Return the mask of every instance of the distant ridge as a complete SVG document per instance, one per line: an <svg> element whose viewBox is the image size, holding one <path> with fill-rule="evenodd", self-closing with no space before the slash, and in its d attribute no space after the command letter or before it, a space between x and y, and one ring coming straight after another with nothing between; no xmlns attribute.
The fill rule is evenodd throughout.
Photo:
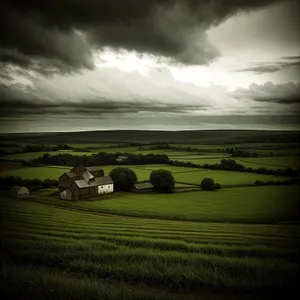
<svg viewBox="0 0 300 300"><path fill-rule="evenodd" d="M124 143L152 143L159 142L213 144L219 144L240 143L249 142L253 143L258 142L300 142L300 131L284 131L262 130L205 130L183 131L171 131L119 130L111 130L107 131L89 131L67 132L24 133L0 134L1 140L4 141L13 141L37 143L101 143L105 142Z"/></svg>

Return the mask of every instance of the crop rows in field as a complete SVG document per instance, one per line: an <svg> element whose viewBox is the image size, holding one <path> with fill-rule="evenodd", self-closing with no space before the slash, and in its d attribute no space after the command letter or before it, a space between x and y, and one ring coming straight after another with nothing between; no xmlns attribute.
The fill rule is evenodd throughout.
<svg viewBox="0 0 300 300"><path fill-rule="evenodd" d="M132 284L145 284L162 289L171 289L179 292L201 290L219 291L225 289L242 292L250 291L258 293L261 289L278 290L293 286L298 252L297 226L287 225L253 225L210 223L198 223L99 215L99 216L83 212L76 212L65 209L52 207L28 201L8 200L1 198L1 211L3 223L3 240L4 248L9 254L9 259L25 266L30 265L46 271L49 267L58 271L67 270L66 277L70 274L84 274L97 280L112 279L117 282Z"/></svg>

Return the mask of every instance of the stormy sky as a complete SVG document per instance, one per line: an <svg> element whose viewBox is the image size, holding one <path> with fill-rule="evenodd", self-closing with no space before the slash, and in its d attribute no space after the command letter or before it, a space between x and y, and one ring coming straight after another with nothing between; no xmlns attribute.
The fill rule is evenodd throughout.
<svg viewBox="0 0 300 300"><path fill-rule="evenodd" d="M84 0L45 1L3 0L0 13L0 103L1 107L0 132L74 131L79 130L146 129L176 130L205 129L300 129L300 78L300 34L299 1L279 0L205 0Z"/></svg>

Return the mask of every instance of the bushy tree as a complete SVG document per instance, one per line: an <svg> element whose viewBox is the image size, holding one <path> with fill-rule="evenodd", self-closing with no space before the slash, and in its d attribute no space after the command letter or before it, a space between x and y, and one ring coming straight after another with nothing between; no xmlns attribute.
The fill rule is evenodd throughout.
<svg viewBox="0 0 300 300"><path fill-rule="evenodd" d="M134 184L137 182L137 178L136 173L132 170L128 168L122 167L118 167L110 171L109 175L112 179L114 182L114 186L117 190L124 191L128 191L132 189Z"/></svg>
<svg viewBox="0 0 300 300"><path fill-rule="evenodd" d="M161 169L159 170L155 170L151 172L150 176L150 180L154 187L156 191L161 192L165 192L169 193L173 192L175 186L175 182L174 178L172 174L169 170L165 170Z"/></svg>
<svg viewBox="0 0 300 300"><path fill-rule="evenodd" d="M213 179L211 178L204 178L201 182L201 188L204 190L215 190L215 184Z"/></svg>

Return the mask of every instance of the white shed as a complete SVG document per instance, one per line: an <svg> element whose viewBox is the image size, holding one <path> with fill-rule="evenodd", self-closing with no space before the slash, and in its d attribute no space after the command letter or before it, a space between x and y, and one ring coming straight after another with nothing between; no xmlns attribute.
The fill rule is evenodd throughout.
<svg viewBox="0 0 300 300"><path fill-rule="evenodd" d="M22 187L20 186L14 186L11 190L11 195L16 198L24 198L29 196L29 189L23 186Z"/></svg>
<svg viewBox="0 0 300 300"><path fill-rule="evenodd" d="M110 176L104 176L102 177L98 177L97 176L96 181L98 184L98 194L102 194L111 193L114 191L114 183Z"/></svg>
<svg viewBox="0 0 300 300"><path fill-rule="evenodd" d="M68 189L65 190L60 193L60 198L63 200L72 200L72 192Z"/></svg>

